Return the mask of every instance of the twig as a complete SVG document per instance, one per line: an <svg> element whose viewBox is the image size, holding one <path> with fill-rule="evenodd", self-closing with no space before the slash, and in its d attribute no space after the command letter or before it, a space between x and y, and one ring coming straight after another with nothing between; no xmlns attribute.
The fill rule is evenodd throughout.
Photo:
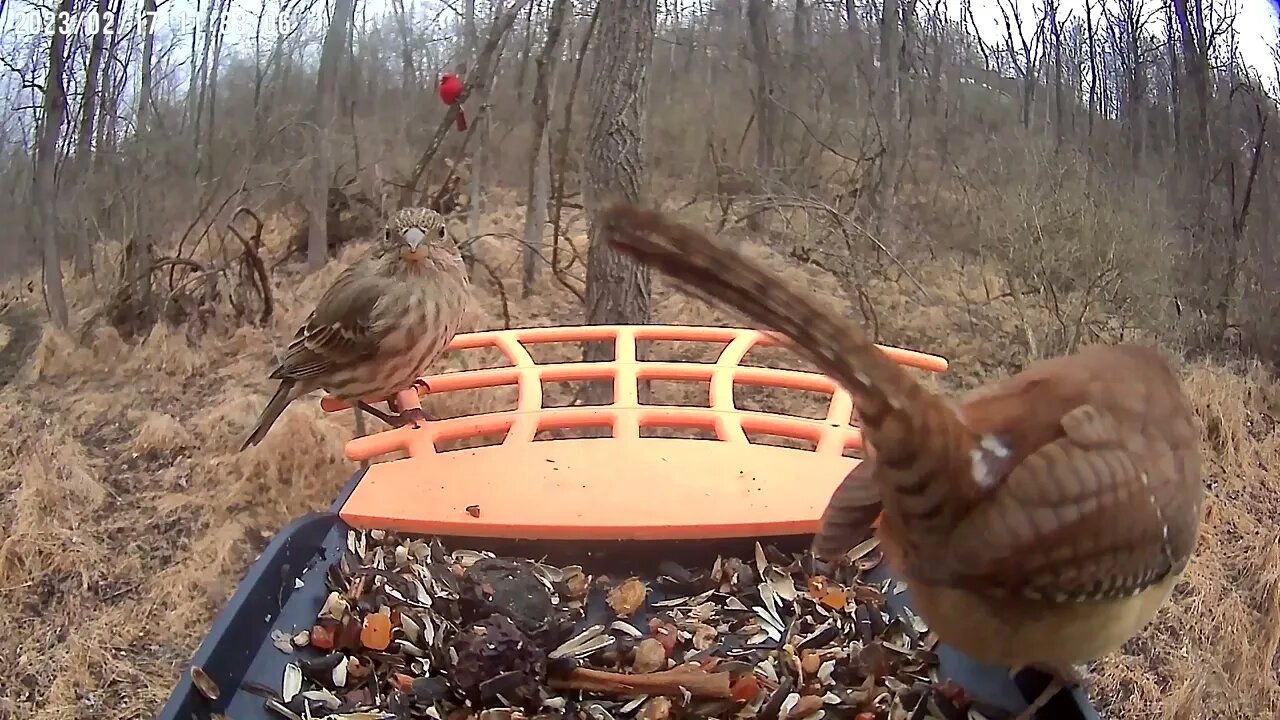
<svg viewBox="0 0 1280 720"><path fill-rule="evenodd" d="M651 673L624 674L579 667L572 670L567 679L550 679L549 684L552 688L588 691L614 695L656 695L683 696L687 693L696 697L711 698L731 698L730 674L726 672L708 672L700 667L686 665L669 670Z"/></svg>
<svg viewBox="0 0 1280 720"><path fill-rule="evenodd" d="M796 208L822 211L828 214L842 228L847 227L852 228L864 236L879 248L896 265L903 271L904 275L909 278L926 299L931 299L930 294L903 263L877 238L870 232L847 216L828 204L817 200L800 198L780 199L771 199L774 208Z"/></svg>
<svg viewBox="0 0 1280 720"><path fill-rule="evenodd" d="M484 268L486 272L489 276L498 292L501 303L504 320L504 329L511 329L511 318L508 297L503 283L492 267L486 262L477 257L473 256L474 262Z"/></svg>
<svg viewBox="0 0 1280 720"><path fill-rule="evenodd" d="M801 124L807 135L813 139L817 144L833 154L856 165L874 160L876 156L865 156L860 159L849 156L839 151L818 137L807 121L801 116L786 105L773 96L769 96L769 100L775 105L791 116Z"/></svg>
<svg viewBox="0 0 1280 720"><path fill-rule="evenodd" d="M418 160L408 182L402 185L401 205L412 204L414 195L426 171L451 129L462 103L475 91L487 86L491 75L494 57L503 38L528 0L517 0L504 13L493 21L485 44L477 58L476 63L465 79L464 88L457 102L449 107L437 128L430 142ZM476 121L468 134L468 138L481 123Z"/></svg>
<svg viewBox="0 0 1280 720"><path fill-rule="evenodd" d="M258 321L261 325L265 325L270 319L273 313L273 299L270 287L270 281L263 261L258 251L262 242L262 232L264 224L260 217L249 208L241 206L233 214L226 227L233 234L239 239L243 247L243 256L254 273L257 281L256 285L263 302L263 309ZM251 241L243 236L233 224L240 214L245 214L252 218L256 224Z"/></svg>
<svg viewBox="0 0 1280 720"><path fill-rule="evenodd" d="M563 234L562 215L566 203L564 189L569 143L572 125L572 115L584 62L600 13L600 2L594 5L584 36L583 41L575 61L572 79L564 110L564 121L556 139L556 149L551 160L551 167L553 175L552 246L550 263L553 277L585 304L585 292L578 289L567 282L559 264L559 254L560 242Z"/></svg>

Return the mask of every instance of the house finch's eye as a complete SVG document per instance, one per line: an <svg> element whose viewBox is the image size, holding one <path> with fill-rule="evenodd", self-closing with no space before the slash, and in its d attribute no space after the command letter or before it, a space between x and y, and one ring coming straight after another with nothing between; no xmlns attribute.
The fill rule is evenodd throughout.
<svg viewBox="0 0 1280 720"><path fill-rule="evenodd" d="M439 229L438 233L440 238L443 239L446 237L446 229L443 225L439 227Z"/></svg>

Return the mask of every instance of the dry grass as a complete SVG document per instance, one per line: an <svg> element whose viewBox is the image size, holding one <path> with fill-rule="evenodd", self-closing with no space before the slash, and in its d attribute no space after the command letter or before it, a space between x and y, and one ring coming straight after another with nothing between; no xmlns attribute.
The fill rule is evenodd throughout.
<svg viewBox="0 0 1280 720"><path fill-rule="evenodd" d="M270 391L264 369L274 347L284 341L330 279L355 255L354 247L314 278L283 271L276 276L279 310L270 328L210 335L199 345L163 327L132 347L106 328L91 332L83 343L29 322L40 310L34 302L8 309L0 325L0 412L10 425L0 444L0 648L6 679L0 686L0 717L137 718L153 716L214 616L269 538L294 516L325 507L355 468L341 457L341 445L350 432L349 415L325 416L313 400L291 407L260 446L240 455L234 451ZM1274 423L1280 385L1260 371L1235 372L1199 364L1185 369L1188 386L1205 426L1212 497L1199 553L1172 604L1142 636L1101 663L1094 696L1107 717L1235 718L1275 716L1280 707L1276 670L1280 630L1280 533L1274 525L1280 506L1270 471L1280 463L1280 439ZM946 354L954 365L945 385L966 385L1022 362L1023 322L1006 303L972 303L987 277L942 263L921 275L933 299L926 304L909 284L874 280L866 289L877 305L882 341ZM579 310L571 295L545 276L533 301L515 300L517 251L509 240L486 240L480 253L508 279L513 326L579 322ZM655 321L706 324L741 322L674 293L657 284ZM477 282L474 328L499 326L502 318L497 294L483 275ZM520 232L522 211L510 206L486 217L484 231ZM806 281L856 318L835 282L819 273L808 273ZM92 307L91 286L81 281L68 287L81 321ZM460 413L469 400L441 398L429 409L444 415ZM583 224L576 215L571 230L581 241ZM750 251L766 258L771 251L752 245Z"/></svg>

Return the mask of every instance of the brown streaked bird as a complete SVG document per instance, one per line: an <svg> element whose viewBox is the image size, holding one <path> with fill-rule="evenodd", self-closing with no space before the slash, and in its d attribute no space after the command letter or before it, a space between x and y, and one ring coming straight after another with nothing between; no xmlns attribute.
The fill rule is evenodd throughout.
<svg viewBox="0 0 1280 720"><path fill-rule="evenodd" d="M417 383L459 330L469 298L469 280L457 245L439 214L429 209L415 207L399 209L389 220L382 237L370 254L340 274L296 333L270 378L280 383L240 450L259 443L290 402L319 388L348 401L396 426L421 419L421 412L390 417L359 401L364 397L388 397Z"/></svg>
<svg viewBox="0 0 1280 720"><path fill-rule="evenodd" d="M1138 345L1091 346L1073 355L1035 362L1021 372L978 389L957 402L931 393L879 350L854 324L824 312L811 296L703 234L654 212L622 204L605 214L612 245L697 293L788 336L795 349L853 394L869 455L834 490L811 546L817 556L837 558L871 534L870 524L881 515L877 534L894 569L909 583L918 611L940 639L977 660L1013 669L1034 667L1050 674L1054 682L1018 717L1029 718L1060 689L1084 682L1075 667L1115 650L1147 624L1170 595L1196 545L1204 498L1199 431L1191 405L1172 369L1156 351Z"/></svg>

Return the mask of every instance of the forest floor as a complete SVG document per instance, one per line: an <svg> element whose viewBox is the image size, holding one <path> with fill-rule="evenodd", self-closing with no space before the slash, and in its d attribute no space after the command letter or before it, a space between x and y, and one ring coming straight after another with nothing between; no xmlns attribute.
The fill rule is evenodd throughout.
<svg viewBox="0 0 1280 720"><path fill-rule="evenodd" d="M0 443L0 655L8 659L0 691L0 718L152 718L218 612L267 541L292 518L327 506L356 467L341 455L351 431L350 414L324 415L315 399L294 403L259 447L237 454L240 441L273 388L265 375L272 352L285 343L325 286L361 249L353 245L313 278L285 265L274 276L277 310L268 327L213 331L200 340L160 325L140 342L126 344L114 330L99 326L69 335L46 329L39 297L26 291L27 277L11 280L3 297L26 296L0 313L0 414L8 424ZM1277 650L1280 636L1280 487L1272 478L1280 465L1280 383L1258 370L1188 363L1180 368L1205 430L1210 498L1197 554L1170 604L1140 636L1097 664L1091 695L1106 718L1274 718L1280 711ZM1012 312L994 303L957 313L964 284L980 280L942 262L918 278L930 292L928 301L913 287L876 279L865 288L877 311L881 342L946 356L952 367L940 382L957 390L1016 367L1019 328ZM479 251L505 284L512 327L579 323L578 299L546 276L531 300L518 300L518 253L512 242L494 236ZM655 322L739 325L743 322L676 294L655 278ZM830 278L748 242L748 250L831 297L833 304L858 317ZM503 301L485 275L474 283L477 305L468 330L503 326ZM87 279L68 282L76 329L100 307L107 292ZM484 216L482 232L521 234L524 211L512 203ZM268 248L282 249L288 228L278 222L267 231ZM574 213L569 234L585 247L585 223ZM429 399L428 411L448 416L450 398ZM440 371L459 365L450 357Z"/></svg>

